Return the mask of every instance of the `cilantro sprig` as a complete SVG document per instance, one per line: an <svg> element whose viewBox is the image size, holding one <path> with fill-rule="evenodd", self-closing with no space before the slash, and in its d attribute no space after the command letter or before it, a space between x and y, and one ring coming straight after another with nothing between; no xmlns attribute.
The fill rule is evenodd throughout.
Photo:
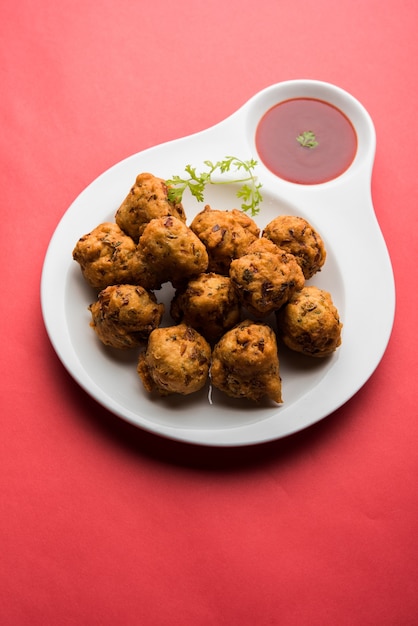
<svg viewBox="0 0 418 626"><path fill-rule="evenodd" d="M171 179L165 180L168 187L168 199L174 202L181 202L186 188L200 202L204 202L204 192L207 184L216 185L239 183L243 184L237 192L236 196L242 200L241 209L245 212L249 212L253 216L257 215L259 211L259 206L262 201L262 195L260 190L263 185L257 181L257 176L253 173L258 161L253 159L247 160L242 160L233 156L227 156L222 160L214 162L207 160L203 161L208 170L201 172L197 172L196 168L186 164L185 171L188 177L182 177L178 175L173 175ZM236 175L233 179L229 177L223 180L218 180L214 179L215 173L224 174L232 171L236 173L242 172L243 176Z"/></svg>
<svg viewBox="0 0 418 626"><path fill-rule="evenodd" d="M304 131L300 134L298 135L296 139L298 142L302 147L311 148L315 148L319 145L314 132L310 130L306 131Z"/></svg>

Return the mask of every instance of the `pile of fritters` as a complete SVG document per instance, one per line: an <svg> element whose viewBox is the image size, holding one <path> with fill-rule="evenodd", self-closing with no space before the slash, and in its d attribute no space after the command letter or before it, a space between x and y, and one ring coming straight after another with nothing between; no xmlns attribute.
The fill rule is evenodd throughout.
<svg viewBox="0 0 418 626"><path fill-rule="evenodd" d="M207 205L188 226L183 204L169 200L166 182L148 172L137 175L135 183L115 214L115 222L102 223L78 240L72 254L87 282L97 293L97 299L89 307L92 327L103 344L120 350L141 346L137 370L145 390L163 395L175 394L188 395L202 389L210 377L212 386L232 397L259 401L264 397L281 404L282 397L276 334L269 322L272 314L277 322L277 334L288 348L309 356L324 357L333 353L341 343L341 323L330 293L304 283L321 269L326 259L325 246L318 232L304 218L286 215L276 217L261 231L252 218L236 209L230 211L214 209ZM170 306L171 326L161 327L165 306L158 302L155 292L165 283L171 283L176 290Z"/></svg>

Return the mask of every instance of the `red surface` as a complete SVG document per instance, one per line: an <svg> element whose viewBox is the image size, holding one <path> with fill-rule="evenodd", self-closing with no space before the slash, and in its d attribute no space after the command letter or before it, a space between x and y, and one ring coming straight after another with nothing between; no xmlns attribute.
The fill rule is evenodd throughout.
<svg viewBox="0 0 418 626"><path fill-rule="evenodd" d="M418 551L416 325L418 307L416 281L418 158L415 123L418 100L416 76L418 5L412 0L326 1L204 2L71 1L3 2L0 11L1 142L0 163L1 191L2 347L0 459L1 511L0 622L4 625L208 625L411 626L418 623ZM44 331L39 302L39 282L45 251L55 226L78 193L108 166L143 148L205 128L225 118L261 88L291 78L313 78L335 83L359 98L373 117L377 133L377 152L373 180L374 206L391 254L397 286L397 312L392 336L379 368L358 394L337 412L310 429L288 439L248 449L199 449L153 437L115 418L86 396L61 366Z"/></svg>

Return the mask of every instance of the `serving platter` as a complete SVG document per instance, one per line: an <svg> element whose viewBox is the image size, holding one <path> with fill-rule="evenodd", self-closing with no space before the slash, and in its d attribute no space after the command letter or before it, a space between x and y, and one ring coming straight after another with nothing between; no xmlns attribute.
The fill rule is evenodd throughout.
<svg viewBox="0 0 418 626"><path fill-rule="evenodd" d="M395 286L389 254L376 217L371 196L371 181L376 143L374 125L367 111L352 95L332 84L310 80L294 80L275 84L257 93L230 117L204 131L147 149L116 164L91 183L75 200L63 216L51 238L45 258L41 282L42 313L49 337L61 362L81 387L99 403L118 416L143 429L175 440L210 446L243 446L274 440L306 428L332 413L354 395L369 379L383 356L391 333L395 309ZM256 173L262 185L263 200L259 214L254 218L261 230L278 214L298 215L307 219L323 238L328 254L323 270L307 282L330 292L344 324L341 347L328 359L314 359L293 353L279 344L280 367L283 387L283 404L234 400L208 386L200 392L187 396L157 397L146 392L136 372L138 351L118 351L103 347L90 327L89 305L97 296L83 280L79 266L72 260L72 251L78 239L104 221L114 221L114 215L140 172L149 172L166 179L183 172L187 163L202 169L205 160L217 161L232 154L243 160L257 159ZM357 152L351 166L341 175L326 183L303 185L281 179L266 168L258 155L255 137L260 118L272 107L291 98L313 98L332 104L345 114L353 125L357 135ZM240 206L234 184L207 187L204 202L216 209L229 210ZM186 193L183 198L188 224L204 206ZM167 306L163 325L171 325L168 311L173 289L166 283L155 296Z"/></svg>

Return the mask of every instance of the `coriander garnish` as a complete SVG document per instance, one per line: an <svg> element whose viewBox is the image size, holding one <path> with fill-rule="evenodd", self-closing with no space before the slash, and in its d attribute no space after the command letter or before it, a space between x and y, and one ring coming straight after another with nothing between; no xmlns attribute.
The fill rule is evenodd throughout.
<svg viewBox="0 0 418 626"><path fill-rule="evenodd" d="M311 149L316 147L319 145L316 139L316 137L313 131L309 130L310 131L303 131L296 139L302 147L311 148Z"/></svg>
<svg viewBox="0 0 418 626"><path fill-rule="evenodd" d="M197 173L196 168L188 165L184 168L189 177L185 178L175 175L170 179L166 180L168 187L168 199L174 202L181 202L185 189L188 188L192 195L200 202L204 202L204 190L207 184L218 185L223 184L244 183L235 195L243 200L240 208L245 212L249 211L253 217L259 212L259 205L263 199L260 191L262 184L257 182L257 177L253 171L258 162L252 159L245 161L233 156L227 156L222 160L215 162L209 160L203 161L209 170L201 173ZM240 170L247 174L242 177L238 177L221 181L213 180L212 175L217 171L222 174L231 171L231 167L237 172Z"/></svg>

